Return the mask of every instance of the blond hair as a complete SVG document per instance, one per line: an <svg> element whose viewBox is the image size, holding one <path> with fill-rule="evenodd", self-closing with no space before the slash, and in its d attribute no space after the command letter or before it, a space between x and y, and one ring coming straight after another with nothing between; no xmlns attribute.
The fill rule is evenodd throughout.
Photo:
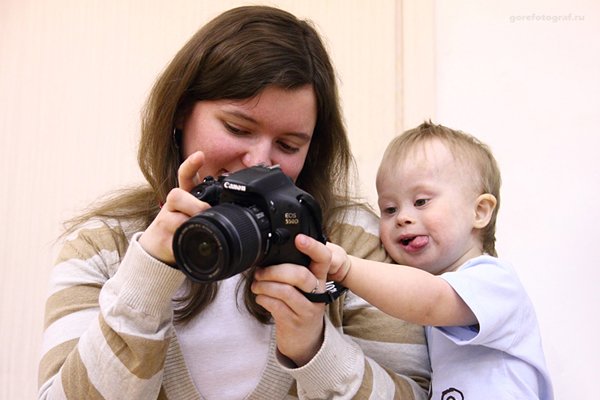
<svg viewBox="0 0 600 400"><path fill-rule="evenodd" d="M500 204L500 197L501 175L496 161L489 147L472 135L440 125L427 121L417 127L407 131L393 139L387 147L378 170L377 179L388 170L397 166L415 146L422 144L433 139L439 140L448 146L455 159L465 163L473 172L473 185L478 194L488 193L493 195L497 202L488 225L481 232L481 239L483 247L483 251L497 257L495 246L496 239L495 235L497 215Z"/></svg>

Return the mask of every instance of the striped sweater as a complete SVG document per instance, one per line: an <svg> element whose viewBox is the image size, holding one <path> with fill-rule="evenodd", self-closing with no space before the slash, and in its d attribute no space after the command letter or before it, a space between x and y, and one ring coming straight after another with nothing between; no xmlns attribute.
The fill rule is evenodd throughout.
<svg viewBox="0 0 600 400"><path fill-rule="evenodd" d="M203 399L190 377L173 325L173 296L185 279L184 274L148 256L136 241L136 234L117 222L95 222L84 225L66 239L53 270L46 307L42 356L39 367L39 399ZM423 328L389 317L350 292L328 306L323 346L311 362L300 368L293 368L278 362L274 335L272 335L267 363L259 383L247 399L425 399L430 378L430 368ZM358 211L345 226L344 235L333 233L329 239L343 246L350 253L359 257L382 260L386 257L378 239L376 218Z"/></svg>

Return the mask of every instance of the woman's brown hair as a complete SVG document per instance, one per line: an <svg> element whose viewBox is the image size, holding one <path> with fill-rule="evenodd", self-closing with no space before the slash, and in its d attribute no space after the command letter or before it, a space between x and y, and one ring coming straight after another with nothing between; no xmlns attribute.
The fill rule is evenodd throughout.
<svg viewBox="0 0 600 400"><path fill-rule="evenodd" d="M312 24L280 9L263 6L246 6L232 9L221 14L205 25L184 45L157 80L144 107L138 155L138 163L149 185L125 191L111 201L100 204L90 212L71 222L80 222L91 217L135 219L143 231L157 215L160 203L164 202L169 191L177 186L177 171L181 160L178 146L173 137L174 129L185 121L196 102L204 100L243 99L254 97L270 85L292 90L305 85L312 85L317 103L317 119L306 161L296 182L297 186L312 194L322 207L325 229L331 227L334 215L344 208L337 206L349 203L354 164L341 113L334 69L322 40ZM175 314L176 321L185 321L196 315L210 303L216 294L217 283L199 284L189 282L189 292L180 299ZM267 322L270 318L267 312L256 304L249 288L250 279L246 279L245 302L250 312L262 322Z"/></svg>

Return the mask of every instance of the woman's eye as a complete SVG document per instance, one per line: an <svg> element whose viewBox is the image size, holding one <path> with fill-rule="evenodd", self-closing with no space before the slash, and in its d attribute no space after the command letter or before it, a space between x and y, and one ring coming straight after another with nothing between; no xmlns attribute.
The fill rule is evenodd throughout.
<svg viewBox="0 0 600 400"><path fill-rule="evenodd" d="M233 125L225 122L224 125L227 130L231 133L235 135L244 135L248 133L248 132Z"/></svg>
<svg viewBox="0 0 600 400"><path fill-rule="evenodd" d="M279 145L282 150L287 153L294 154L292 153L297 153L299 150L299 148L288 144L284 142L279 142Z"/></svg>
<svg viewBox="0 0 600 400"><path fill-rule="evenodd" d="M417 199L414 204L416 208L417 207L421 207L424 206L428 203L429 199Z"/></svg>

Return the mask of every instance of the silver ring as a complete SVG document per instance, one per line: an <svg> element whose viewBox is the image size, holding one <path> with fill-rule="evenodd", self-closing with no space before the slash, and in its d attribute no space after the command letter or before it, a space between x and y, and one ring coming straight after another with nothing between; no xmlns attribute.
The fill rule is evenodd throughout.
<svg viewBox="0 0 600 400"><path fill-rule="evenodd" d="M316 283L315 286L310 293L314 294L317 293L317 292L319 288L319 281L320 280L316 279Z"/></svg>

